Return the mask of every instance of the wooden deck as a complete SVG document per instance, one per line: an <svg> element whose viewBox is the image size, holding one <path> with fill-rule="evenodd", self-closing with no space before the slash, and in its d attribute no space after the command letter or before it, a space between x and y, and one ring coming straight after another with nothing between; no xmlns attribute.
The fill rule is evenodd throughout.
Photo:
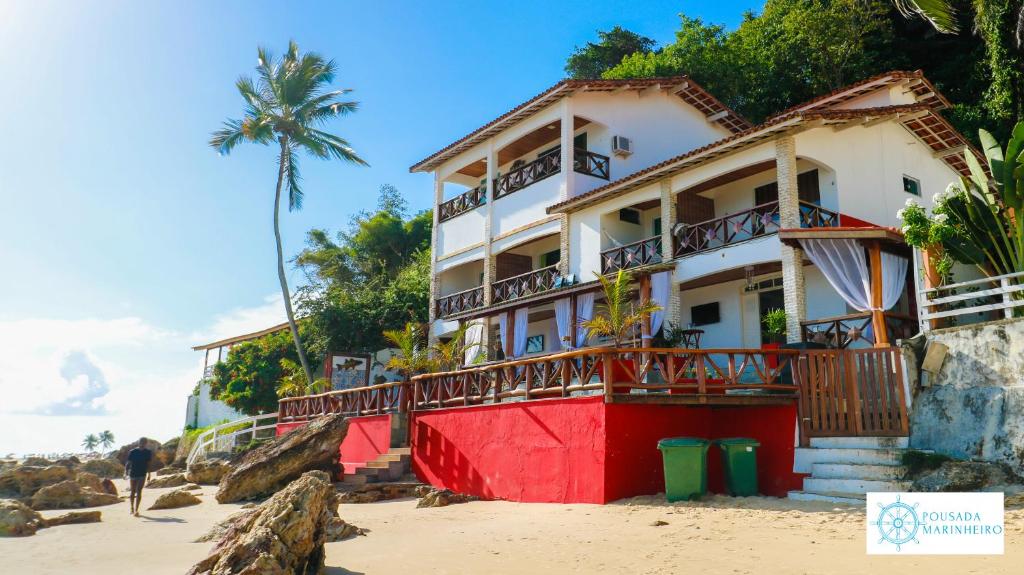
<svg viewBox="0 0 1024 575"><path fill-rule="evenodd" d="M664 405L730 406L758 406L789 405L795 403L798 398L796 394L766 394L732 395L707 394L703 395L689 394L648 393L640 394L625 394L615 393L605 399L607 403L627 404Z"/></svg>

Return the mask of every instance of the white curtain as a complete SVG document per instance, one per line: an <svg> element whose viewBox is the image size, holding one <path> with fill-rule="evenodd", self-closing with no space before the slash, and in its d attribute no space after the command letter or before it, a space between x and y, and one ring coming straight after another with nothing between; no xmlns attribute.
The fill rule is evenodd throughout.
<svg viewBox="0 0 1024 575"><path fill-rule="evenodd" d="M577 332L576 338L577 348L585 347L587 343L587 329L582 327L582 323L593 318L593 314L595 295L594 291L577 295L576 314L577 312L577 324L576 328Z"/></svg>
<svg viewBox="0 0 1024 575"><path fill-rule="evenodd" d="M555 301L554 304L556 327L560 343L562 349L568 349L570 342L566 341L570 335L571 325L571 298L563 298Z"/></svg>
<svg viewBox="0 0 1024 575"><path fill-rule="evenodd" d="M528 308L524 308L515 309L514 321L513 357L521 357L525 354L528 335Z"/></svg>
<svg viewBox="0 0 1024 575"><path fill-rule="evenodd" d="M818 267L831 285L850 306L860 311L870 310L870 277L863 247L854 239L801 239L800 242L809 259Z"/></svg>
<svg viewBox="0 0 1024 575"><path fill-rule="evenodd" d="M889 310L897 304L906 286L906 276L908 268L908 258L887 252L881 252L882 282L882 306L884 310Z"/></svg>
<svg viewBox="0 0 1024 575"><path fill-rule="evenodd" d="M464 361L466 365L472 364L480 354L482 350L481 342L484 329L484 319L479 319L471 322L466 332L465 339L465 357Z"/></svg>
<svg viewBox="0 0 1024 575"><path fill-rule="evenodd" d="M670 280L669 271L656 273L651 276L651 299L654 304L658 305L661 309L651 314L651 335L657 334L664 321L667 307L670 288Z"/></svg>
<svg viewBox="0 0 1024 575"><path fill-rule="evenodd" d="M507 313L501 313L498 315L499 331L499 337L501 349L503 352L506 348L505 344L507 336Z"/></svg>

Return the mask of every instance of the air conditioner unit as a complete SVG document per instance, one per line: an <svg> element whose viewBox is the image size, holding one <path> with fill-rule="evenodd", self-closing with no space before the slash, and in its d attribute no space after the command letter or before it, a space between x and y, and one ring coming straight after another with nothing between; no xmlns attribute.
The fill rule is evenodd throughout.
<svg viewBox="0 0 1024 575"><path fill-rule="evenodd" d="M632 141L627 137L615 135L612 140L612 149L613 153L619 156L628 156L632 154Z"/></svg>

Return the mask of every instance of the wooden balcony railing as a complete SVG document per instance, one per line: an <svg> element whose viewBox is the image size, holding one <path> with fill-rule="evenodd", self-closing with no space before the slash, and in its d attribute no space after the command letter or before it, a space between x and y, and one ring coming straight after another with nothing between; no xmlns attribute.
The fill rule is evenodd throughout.
<svg viewBox="0 0 1024 575"><path fill-rule="evenodd" d="M777 200L756 206L751 209L691 225L680 225L674 229L675 243L674 253L677 257L689 255L738 243L779 232L779 206ZM839 214L813 204L800 201L800 227L834 227L839 225Z"/></svg>
<svg viewBox="0 0 1024 575"><path fill-rule="evenodd" d="M492 304L500 303L543 292L552 289L559 275L556 264L497 281L492 284Z"/></svg>
<svg viewBox="0 0 1024 575"><path fill-rule="evenodd" d="M656 236L601 252L601 268L602 274L606 274L616 272L621 269L628 269L662 262L662 236Z"/></svg>
<svg viewBox="0 0 1024 575"><path fill-rule="evenodd" d="M481 307L484 305L484 286L480 286L438 298L436 302L436 315L440 318L445 318L449 316Z"/></svg>
<svg viewBox="0 0 1024 575"><path fill-rule="evenodd" d="M408 405L410 384L401 382L391 382L382 384L336 391L315 395L280 399L279 404L278 423L304 422L314 418L330 414L341 413L351 416L374 415L407 411Z"/></svg>
<svg viewBox="0 0 1024 575"><path fill-rule="evenodd" d="M610 158L584 149L576 148L574 151L574 170L575 172L600 178L606 180L610 179Z"/></svg>
<svg viewBox="0 0 1024 575"><path fill-rule="evenodd" d="M482 185L465 192L456 197L442 203L438 207L438 221L441 222L448 220L486 204L486 186Z"/></svg>
<svg viewBox="0 0 1024 575"><path fill-rule="evenodd" d="M875 338L872 332L872 313L868 311L801 322L801 337L804 342L821 343L833 348L845 348L858 341L871 346L875 344ZM918 321L910 315L885 312L884 316L887 329L889 342L894 342L898 339L906 339L916 334L918 330Z"/></svg>
<svg viewBox="0 0 1024 575"><path fill-rule="evenodd" d="M556 174L560 172L560 154L549 154L538 158L496 178L494 182L494 196L496 200Z"/></svg>

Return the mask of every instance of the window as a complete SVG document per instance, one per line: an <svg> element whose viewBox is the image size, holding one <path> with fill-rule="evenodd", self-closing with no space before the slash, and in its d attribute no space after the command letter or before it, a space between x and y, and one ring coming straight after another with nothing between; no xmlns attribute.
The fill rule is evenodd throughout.
<svg viewBox="0 0 1024 575"><path fill-rule="evenodd" d="M918 196L922 195L921 194L920 187L920 183L917 179L904 175L903 178L903 190L908 193Z"/></svg>
<svg viewBox="0 0 1024 575"><path fill-rule="evenodd" d="M536 353L544 352L544 335L528 336L526 343L526 354Z"/></svg>
<svg viewBox="0 0 1024 575"><path fill-rule="evenodd" d="M560 250L557 249L540 255L540 267L546 267L557 264L560 260Z"/></svg>
<svg viewBox="0 0 1024 575"><path fill-rule="evenodd" d="M709 303L690 307L691 323L694 326L700 326L718 323L720 322L720 317L719 302L713 302Z"/></svg>
<svg viewBox="0 0 1024 575"><path fill-rule="evenodd" d="M632 209L628 208L624 208L619 210L619 220L621 221L638 225L640 224L640 214L639 210Z"/></svg>
<svg viewBox="0 0 1024 575"><path fill-rule="evenodd" d="M653 236L660 236L662 233L662 221L661 216L653 219Z"/></svg>
<svg viewBox="0 0 1024 575"><path fill-rule="evenodd" d="M583 150L587 150L587 133L585 132L575 136L573 142L574 148Z"/></svg>

